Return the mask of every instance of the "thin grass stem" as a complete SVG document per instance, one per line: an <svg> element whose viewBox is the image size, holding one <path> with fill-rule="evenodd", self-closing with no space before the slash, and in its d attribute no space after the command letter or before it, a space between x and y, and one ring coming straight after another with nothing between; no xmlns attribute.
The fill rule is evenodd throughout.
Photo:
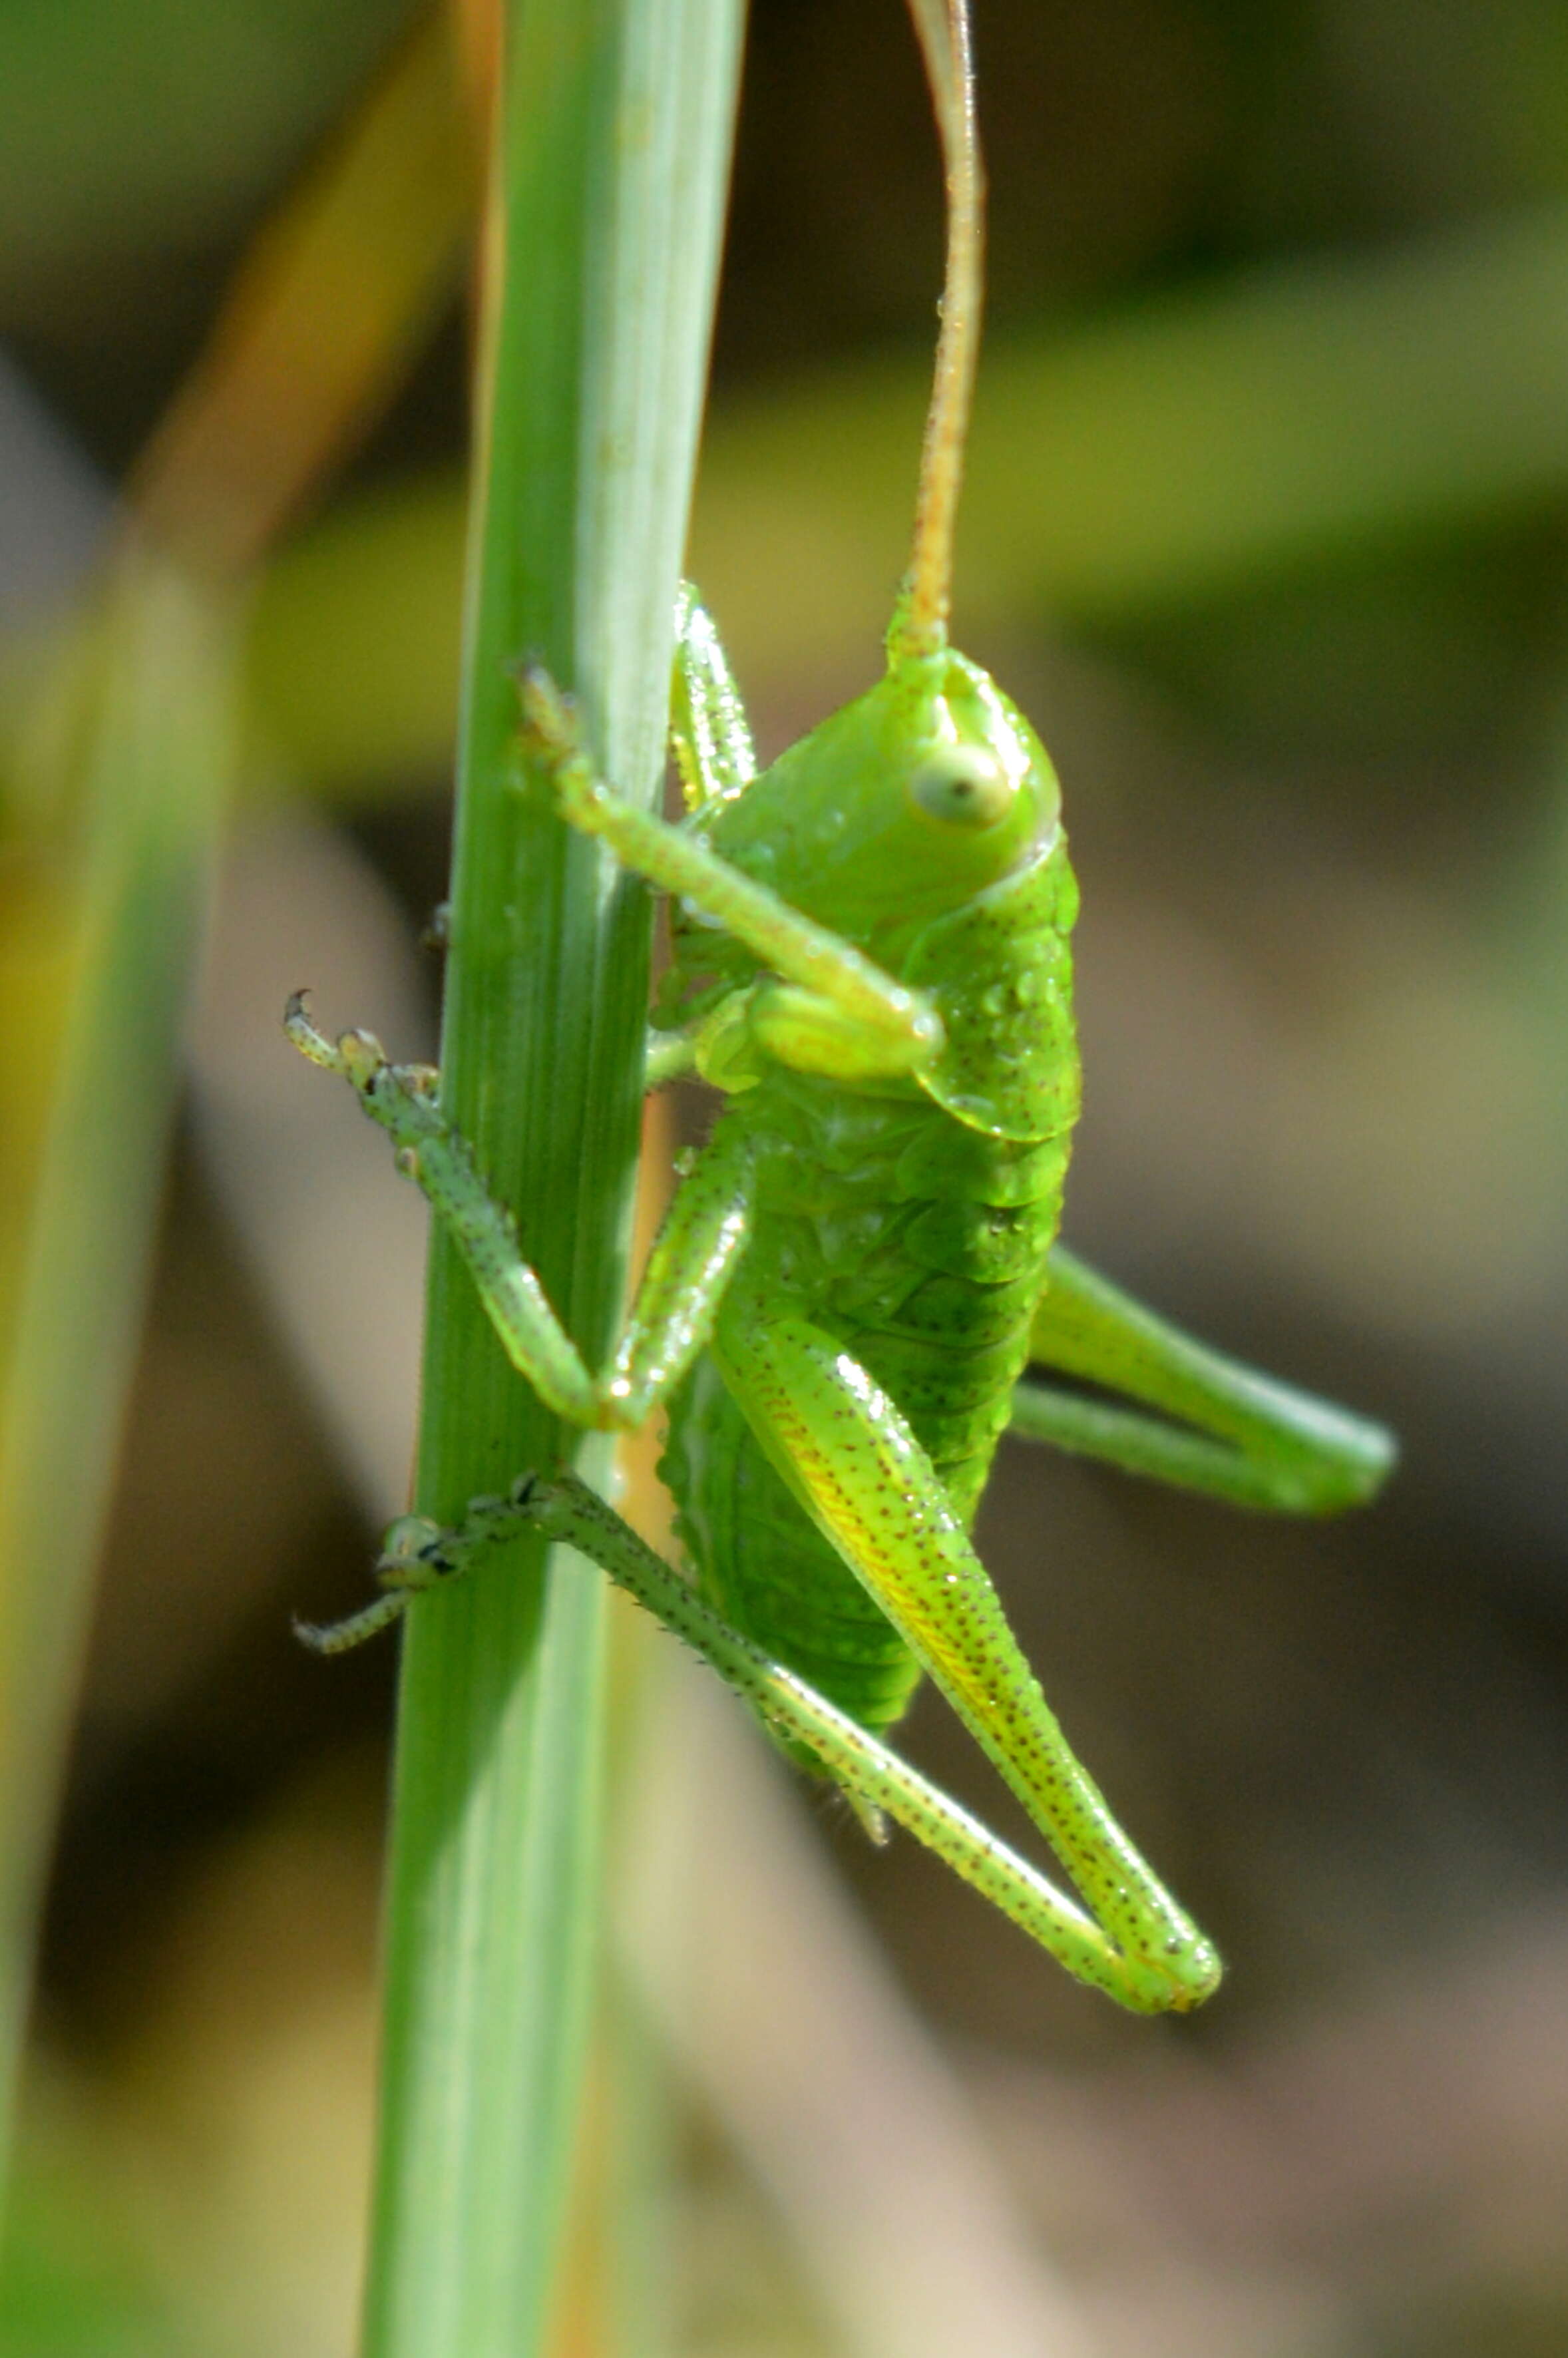
<svg viewBox="0 0 1568 2358"><path fill-rule="evenodd" d="M536 653L579 698L595 758L625 793L651 802L661 780L672 623L708 352L740 48L740 0L535 0L508 11L486 243L479 482L470 527L449 965L443 1028L443 1098L496 1191L513 1204L549 1293L590 1359L604 1349L620 1302L636 1146L648 946L646 896L516 781L514 660ZM365 2330L368 2358L523 2358L537 2348L552 2293L593 1970L601 1581L524 1548L492 1577L416 1607L406 1635L395 1774L381 2133ZM417 1498L423 1510L449 1520L473 1496L570 1455L591 1480L609 1474L602 1450L559 1430L508 1367L454 1252L438 1238L431 1263Z"/></svg>

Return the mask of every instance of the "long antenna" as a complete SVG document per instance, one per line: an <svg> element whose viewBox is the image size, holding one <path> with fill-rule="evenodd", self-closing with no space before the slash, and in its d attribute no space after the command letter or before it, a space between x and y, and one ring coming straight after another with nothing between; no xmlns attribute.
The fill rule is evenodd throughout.
<svg viewBox="0 0 1568 2358"><path fill-rule="evenodd" d="M922 456L906 614L895 633L901 650L917 654L935 651L944 644L949 606L955 525L976 370L983 297L984 175L978 138L967 0L908 0L931 87L942 147L947 198L947 240L940 330Z"/></svg>

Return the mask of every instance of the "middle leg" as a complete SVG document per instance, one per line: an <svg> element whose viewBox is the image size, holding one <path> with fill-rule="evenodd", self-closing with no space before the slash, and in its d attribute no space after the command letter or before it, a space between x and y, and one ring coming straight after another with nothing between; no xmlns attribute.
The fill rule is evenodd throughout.
<svg viewBox="0 0 1568 2358"><path fill-rule="evenodd" d="M524 750L529 765L549 781L562 817L579 830L601 838L625 866L664 892L689 902L749 950L765 970L762 982L736 997L766 1052L798 1068L846 1077L890 1076L929 1069L944 1049L944 1026L927 995L897 981L850 944L806 916L772 891L721 858L697 834L633 806L595 773L583 748L572 705L544 670L530 665L520 674Z"/></svg>
<svg viewBox="0 0 1568 2358"><path fill-rule="evenodd" d="M300 994L290 1004L285 1026L292 1042L309 1061L351 1081L364 1110L394 1139L399 1168L416 1181L460 1252L508 1357L555 1413L585 1429L634 1429L666 1397L705 1346L749 1235L752 1193L751 1158L743 1132L722 1121L675 1194L611 1365L601 1375L591 1374L521 1249L515 1218L489 1191L466 1143L448 1123L436 1099L436 1075L428 1068L392 1065L370 1033L351 1032L333 1044L310 1022Z"/></svg>

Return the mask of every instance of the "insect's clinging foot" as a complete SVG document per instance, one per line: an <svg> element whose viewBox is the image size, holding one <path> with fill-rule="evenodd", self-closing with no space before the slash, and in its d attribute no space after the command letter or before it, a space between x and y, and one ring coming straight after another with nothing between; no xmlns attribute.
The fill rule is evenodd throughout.
<svg viewBox="0 0 1568 2358"><path fill-rule="evenodd" d="M397 1519L386 1531L373 1574L384 1588L413 1594L448 1576L456 1567L446 1543L453 1535L429 1518L410 1514Z"/></svg>
<svg viewBox="0 0 1568 2358"><path fill-rule="evenodd" d="M568 757L580 752L582 737L572 698L560 687L546 665L535 657L523 657L512 667L521 703L524 734L530 749L546 756Z"/></svg>
<svg viewBox="0 0 1568 2358"><path fill-rule="evenodd" d="M416 1595L467 1573L474 1556L488 1545L514 1533L519 1525L537 1520L551 1494L537 1476L522 1476L506 1497L481 1496L471 1500L460 1527L444 1527L424 1515L409 1514L397 1519L387 1530L373 1573L384 1593L356 1613L326 1626L294 1620L295 1634L309 1650L327 1656L353 1650L401 1617Z"/></svg>
<svg viewBox="0 0 1568 2358"><path fill-rule="evenodd" d="M319 1031L308 1014L308 994L303 989L291 994L286 1007L284 1029L291 1043L311 1063L349 1080L358 1089L364 1093L390 1063L376 1035L362 1030L346 1031L334 1042Z"/></svg>
<svg viewBox="0 0 1568 2358"><path fill-rule="evenodd" d="M330 1656L354 1649L402 1617L414 1596L423 1589L436 1585L459 1567L450 1561L444 1544L450 1535L428 1518L410 1515L399 1518L388 1530L373 1573L384 1593L359 1611L335 1623L321 1626L295 1619L295 1635L314 1652Z"/></svg>
<svg viewBox="0 0 1568 2358"><path fill-rule="evenodd" d="M544 665L529 658L514 667L523 715L522 745L525 758L544 773L553 790L561 817L592 832L592 813L606 798L604 790L595 777L586 753L577 706Z"/></svg>
<svg viewBox="0 0 1568 2358"><path fill-rule="evenodd" d="M464 1573L478 1550L514 1531L518 1523L533 1520L530 1510L544 1487L539 1476L531 1473L519 1477L506 1496L479 1495L470 1499L460 1525L448 1527L417 1514L404 1515L388 1527L374 1569L376 1578L384 1587L416 1593Z"/></svg>
<svg viewBox="0 0 1568 2358"><path fill-rule="evenodd" d="M340 1047L325 1036L312 1022L308 1013L308 991L302 989L291 992L286 1004L283 1027L290 1042L307 1060L323 1069L341 1075L345 1070L344 1059Z"/></svg>
<svg viewBox="0 0 1568 2358"><path fill-rule="evenodd" d="M548 773L553 783L558 785L563 770L584 760L581 727L573 698L560 687L546 666L530 657L514 666L522 712L522 741L524 753Z"/></svg>
<svg viewBox="0 0 1568 2358"><path fill-rule="evenodd" d="M334 1623L323 1625L310 1623L295 1617L292 1625L296 1638L309 1650L324 1657L351 1650L379 1634L381 1630L402 1617L413 1592L398 1591L383 1595L359 1611Z"/></svg>
<svg viewBox="0 0 1568 2358"><path fill-rule="evenodd" d="M384 1095L389 1086L393 1097L432 1104L438 1087L438 1073L427 1065L393 1065L376 1035L362 1029L347 1030L333 1042L314 1024L308 1012L308 996L303 989L291 994L286 1007L284 1029L293 1046L312 1064L348 1081L367 1103Z"/></svg>

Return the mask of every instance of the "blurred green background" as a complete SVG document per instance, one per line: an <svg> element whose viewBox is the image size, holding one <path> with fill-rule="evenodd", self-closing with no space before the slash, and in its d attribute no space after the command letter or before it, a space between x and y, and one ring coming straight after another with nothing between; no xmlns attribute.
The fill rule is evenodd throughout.
<svg viewBox="0 0 1568 2358"><path fill-rule="evenodd" d="M909 1844L870 1853L845 1813L798 1788L780 1800L760 1748L695 1680L643 1691L620 1764L615 1960L608 1973L582 2225L560 2323L569 2351L702 2353L1039 2352L1043 2358L1541 2358L1568 2348L1568 10L1550 0L975 0L982 117L992 184L991 309L961 541L956 634L1026 706L1058 761L1082 887L1086 1107L1067 1233L1091 1257L1206 1335L1387 1421L1406 1460L1371 1514L1309 1530L1243 1519L1007 1445L979 1528L1052 1700L1154 1861L1216 1934L1232 1979L1189 2025L1127 2022L1069 1985ZM414 1413L420 1233L375 1140L289 1056L276 1025L285 991L316 986L326 1020L373 1022L404 1054L432 1035L437 972L416 943L443 887L465 434L467 322L458 268L398 391L242 594L223 594L244 689L228 851L200 990L44 1927L0 2346L6 2358L328 2358L350 2349L371 2129L376 1889L390 1647L323 1667L294 1645L287 1617L349 1610L363 1595L376 1522L400 1505ZM13 1321L70 893L70 797L29 785L54 695L39 641L83 593L115 494L166 413L259 228L406 32L406 11L370 0L10 0L0 15L0 871L9 1010L0 1314ZM899 0L755 0L693 569L729 636L765 751L865 682L903 553L939 272L935 141ZM957 1731L928 1697L910 1749L989 1817L1013 1826ZM635 2177L638 2236L606 2234L607 2189Z"/></svg>

